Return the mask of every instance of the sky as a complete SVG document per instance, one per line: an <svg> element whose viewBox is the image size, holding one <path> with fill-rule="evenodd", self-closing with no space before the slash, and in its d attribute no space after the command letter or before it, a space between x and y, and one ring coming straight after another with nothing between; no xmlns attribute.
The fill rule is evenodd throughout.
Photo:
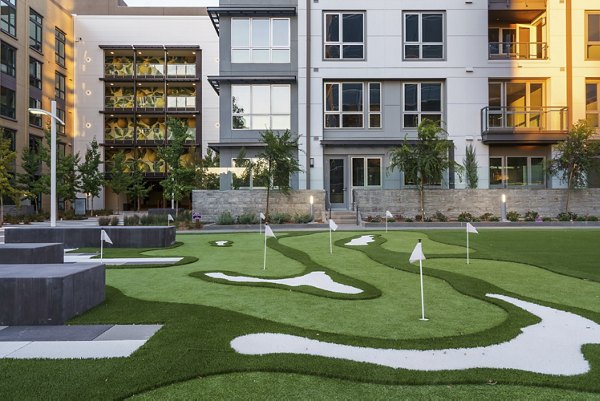
<svg viewBox="0 0 600 401"><path fill-rule="evenodd" d="M218 6L219 0L124 0L130 6L144 6L167 7L190 6L195 7Z"/></svg>

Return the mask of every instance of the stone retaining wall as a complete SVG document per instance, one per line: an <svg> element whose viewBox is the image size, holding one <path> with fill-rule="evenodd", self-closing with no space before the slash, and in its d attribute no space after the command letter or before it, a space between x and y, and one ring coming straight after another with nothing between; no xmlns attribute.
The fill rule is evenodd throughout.
<svg viewBox="0 0 600 401"><path fill-rule="evenodd" d="M257 214L266 210L266 190L195 190L192 194L193 210L200 213L203 221L215 221L220 214L227 211L236 216L247 213ZM302 191L293 191L288 195L275 191L271 193L270 204L270 213L288 213L292 215L310 213L309 197L314 196L313 214L318 218L323 214L325 202L325 192L321 190L304 190Z"/></svg>
<svg viewBox="0 0 600 401"><path fill-rule="evenodd" d="M467 189L445 190L432 189L425 191L425 209L426 215L431 215L438 211L451 218L456 218L461 212L469 212L475 216L479 216L485 213L491 213L497 216L501 215L501 201L502 193L506 195L508 211L516 211L522 215L529 211L534 211L545 217L554 217L565 210L567 195L567 190L561 189ZM411 218L419 214L419 194L417 190L374 190L356 190L356 195L361 213L365 217L369 215L381 215L386 210ZM571 193L570 210L579 215L591 215L600 216L600 188L575 190Z"/></svg>

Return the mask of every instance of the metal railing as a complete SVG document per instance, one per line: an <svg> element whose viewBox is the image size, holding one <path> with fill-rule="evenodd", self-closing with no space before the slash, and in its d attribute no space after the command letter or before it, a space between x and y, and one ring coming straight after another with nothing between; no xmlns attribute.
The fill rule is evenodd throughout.
<svg viewBox="0 0 600 401"><path fill-rule="evenodd" d="M523 60L521 59L530 60L544 60L548 58L548 47L546 42L488 42L488 56L490 60L511 60L516 59Z"/></svg>
<svg viewBox="0 0 600 401"><path fill-rule="evenodd" d="M195 96L167 96L167 108L171 109L196 110L196 100Z"/></svg>
<svg viewBox="0 0 600 401"><path fill-rule="evenodd" d="M567 131L567 107L492 107L488 106L481 109L481 116L482 132L503 131L513 131L518 132L519 130L528 131Z"/></svg>
<svg viewBox="0 0 600 401"><path fill-rule="evenodd" d="M171 77L188 78L192 78L196 77L196 64L167 64L167 76Z"/></svg>

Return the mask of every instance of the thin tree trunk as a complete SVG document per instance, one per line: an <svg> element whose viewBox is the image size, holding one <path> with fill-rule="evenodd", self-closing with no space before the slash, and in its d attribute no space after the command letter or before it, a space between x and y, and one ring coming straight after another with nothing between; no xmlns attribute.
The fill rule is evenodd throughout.
<svg viewBox="0 0 600 401"><path fill-rule="evenodd" d="M4 222L4 207L3 198L3 194L0 194L0 227L3 226Z"/></svg>
<svg viewBox="0 0 600 401"><path fill-rule="evenodd" d="M115 214L119 214L119 206L120 198L120 194L116 194L117 200L116 207L117 205L116 210L117 213Z"/></svg>
<svg viewBox="0 0 600 401"><path fill-rule="evenodd" d="M569 213L569 208L570 200L572 189L572 181L575 168L575 165L571 170L569 174L568 185L567 195L566 206L565 208L567 213Z"/></svg>

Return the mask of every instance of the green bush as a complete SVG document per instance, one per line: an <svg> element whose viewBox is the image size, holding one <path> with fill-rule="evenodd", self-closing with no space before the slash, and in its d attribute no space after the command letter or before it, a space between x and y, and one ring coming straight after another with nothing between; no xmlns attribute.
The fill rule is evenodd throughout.
<svg viewBox="0 0 600 401"><path fill-rule="evenodd" d="M258 219L256 215L252 213L245 213L243 214L238 216L238 223L241 224L258 224Z"/></svg>
<svg viewBox="0 0 600 401"><path fill-rule="evenodd" d="M308 213L306 214L296 214L293 219L294 223L302 224L306 224L311 222L312 220L312 216Z"/></svg>
<svg viewBox="0 0 600 401"><path fill-rule="evenodd" d="M501 219L497 216L496 216L493 215L489 216L487 221L494 222L499 222L500 220Z"/></svg>
<svg viewBox="0 0 600 401"><path fill-rule="evenodd" d="M589 215L587 217L587 221L595 222L599 221L599 218L597 216Z"/></svg>
<svg viewBox="0 0 600 401"><path fill-rule="evenodd" d="M471 213L465 212L463 212L459 214L457 220L460 222L473 222L474 220L474 219Z"/></svg>
<svg viewBox="0 0 600 401"><path fill-rule="evenodd" d="M520 215L518 212L514 211L509 211L507 214L507 220L511 221L512 222L516 222L519 220L520 216Z"/></svg>
<svg viewBox="0 0 600 401"><path fill-rule="evenodd" d="M559 213L557 217L559 221L563 222L568 221L572 221L577 219L577 214L576 214L572 212L561 212L563 213Z"/></svg>
<svg viewBox="0 0 600 401"><path fill-rule="evenodd" d="M366 221L372 223L377 223L381 222L381 217L379 216L373 216L369 215L368 217L367 215Z"/></svg>
<svg viewBox="0 0 600 401"><path fill-rule="evenodd" d="M274 213L269 216L270 218L270 223L275 224L282 224L292 222L292 218L290 214L286 213Z"/></svg>
<svg viewBox="0 0 600 401"><path fill-rule="evenodd" d="M543 217L542 220L544 222L548 222L552 221L552 218L550 217Z"/></svg>
<svg viewBox="0 0 600 401"><path fill-rule="evenodd" d="M221 213L217 218L217 222L215 222L219 225L231 225L235 223L235 219L234 218L229 211L228 211Z"/></svg>
<svg viewBox="0 0 600 401"><path fill-rule="evenodd" d="M587 221L587 217L585 216L577 216L575 220L576 221L580 222Z"/></svg>
<svg viewBox="0 0 600 401"><path fill-rule="evenodd" d="M539 216L538 212L532 211L527 211L524 216L524 220L530 222L536 221L536 220Z"/></svg>
<svg viewBox="0 0 600 401"><path fill-rule="evenodd" d="M406 218L404 221L409 223L414 221L412 220L414 219L409 218Z"/></svg>
<svg viewBox="0 0 600 401"><path fill-rule="evenodd" d="M434 216L434 219L440 222L447 222L449 218L442 213L443 212L437 211Z"/></svg>
<svg viewBox="0 0 600 401"><path fill-rule="evenodd" d="M124 225L127 226L139 226L140 224L140 216L136 214L132 215L134 216L128 216L124 218Z"/></svg>
<svg viewBox="0 0 600 401"><path fill-rule="evenodd" d="M109 226L111 221L111 218L109 217L100 217L99 216L98 221L99 226Z"/></svg>
<svg viewBox="0 0 600 401"><path fill-rule="evenodd" d="M119 218L117 216L113 216L110 221L110 225L113 226L118 226L119 224Z"/></svg>
<svg viewBox="0 0 600 401"><path fill-rule="evenodd" d="M113 214L113 210L111 209L98 209L91 211L91 213L96 216L109 216Z"/></svg>
<svg viewBox="0 0 600 401"><path fill-rule="evenodd" d="M478 218L482 221L493 221L491 220L490 219L495 216L491 213L484 213Z"/></svg>
<svg viewBox="0 0 600 401"><path fill-rule="evenodd" d="M144 215L140 217L140 221L141 225L146 226L166 226L167 224L167 216L165 215L158 215L152 216L148 215Z"/></svg>

